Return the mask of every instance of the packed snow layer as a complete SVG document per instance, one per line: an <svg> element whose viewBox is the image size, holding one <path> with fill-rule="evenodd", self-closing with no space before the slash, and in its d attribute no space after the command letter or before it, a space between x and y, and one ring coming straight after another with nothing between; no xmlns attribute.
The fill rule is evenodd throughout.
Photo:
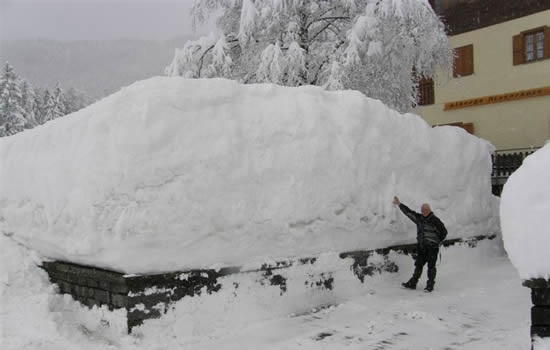
<svg viewBox="0 0 550 350"><path fill-rule="evenodd" d="M494 232L497 207L491 194L490 181L492 145L455 127L431 127L419 117L411 114L402 115L359 93L350 91L329 92L317 87L290 88L271 85L243 85L223 79L192 80L176 77L157 77L136 83L72 115L52 121L40 127L0 140L0 227L2 231L47 257L110 268L130 273L145 273L218 265L231 265L271 258L378 247L415 241L415 227L392 203L394 194L413 209L427 202L449 228L449 238Z"/></svg>
<svg viewBox="0 0 550 350"><path fill-rule="evenodd" d="M550 247L550 226L548 222L550 215L550 161L550 143L544 147L527 157L520 168L510 176L503 189L501 198L500 211L504 244L512 262L517 269L521 277L525 279L536 278L543 278L550 279L550 263L548 247Z"/></svg>

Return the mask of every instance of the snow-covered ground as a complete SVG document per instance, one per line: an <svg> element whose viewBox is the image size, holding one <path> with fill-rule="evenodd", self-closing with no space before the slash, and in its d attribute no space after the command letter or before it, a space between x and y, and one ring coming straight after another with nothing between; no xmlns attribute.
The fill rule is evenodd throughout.
<svg viewBox="0 0 550 350"><path fill-rule="evenodd" d="M413 266L411 257L393 254L391 258L400 266L399 272L367 277L364 284L360 284L352 275L339 277L348 290L346 298L342 298L342 291L326 292L316 301L321 305L333 305L313 310L308 296L301 298L280 296L274 289L255 287L244 276L240 276L241 287L236 290L226 288L213 295L183 299L161 319L147 321L130 335L126 335L122 326L123 314L102 309L87 310L66 296L56 295L44 272L34 265L40 260L35 254L6 237L1 237L3 273L1 277L1 329L2 350L117 349L385 349L529 349L530 290L521 286L521 280L505 255L500 240L483 241L474 249L463 246L443 248L435 291L430 294L402 289L399 284L410 276Z"/></svg>

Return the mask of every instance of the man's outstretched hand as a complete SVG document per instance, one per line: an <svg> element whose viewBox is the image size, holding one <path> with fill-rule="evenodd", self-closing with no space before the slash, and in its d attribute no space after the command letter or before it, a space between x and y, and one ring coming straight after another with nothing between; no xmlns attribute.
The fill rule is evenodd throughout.
<svg viewBox="0 0 550 350"><path fill-rule="evenodd" d="M398 205L400 205L400 201L398 197L396 196L394 196L393 204Z"/></svg>

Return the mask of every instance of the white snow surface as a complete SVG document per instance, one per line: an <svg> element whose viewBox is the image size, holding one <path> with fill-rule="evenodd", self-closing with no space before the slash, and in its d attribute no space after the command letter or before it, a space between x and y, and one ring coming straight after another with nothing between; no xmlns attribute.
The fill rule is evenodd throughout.
<svg viewBox="0 0 550 350"><path fill-rule="evenodd" d="M253 281L258 275L239 274L221 278L222 290L213 294L185 298L172 305L160 319L153 319L134 329L130 335L126 334L125 311L109 311L106 307L89 309L72 300L70 296L56 294L56 287L49 282L45 271L36 266L41 260L36 253L0 234L0 343L3 350L96 350L187 349L200 350L312 349L413 349L418 350L441 349L479 350L496 349L513 350L530 348L530 289L521 286L521 280L496 240L480 242L474 250L466 246L442 248L443 259L439 265L435 291L429 294L420 290L412 291L401 288L399 284L409 278L414 267L411 257L393 254L389 257L399 265L399 272L367 277L363 284L351 273L349 266L330 255L323 257L324 264L310 266L306 273L316 274L326 269L334 272L335 287L332 291L307 289L304 285L304 267L279 271L287 278L287 292L281 296L279 287ZM548 350L548 341L539 339L535 350ZM423 288L426 277L425 271L418 287Z"/></svg>
<svg viewBox="0 0 550 350"><path fill-rule="evenodd" d="M550 213L550 169L550 142L548 144L526 158L521 166L510 176L503 189L501 198L500 211L504 244L512 262L517 269L521 277L525 279L538 278L550 279L550 261L548 251L550 244L550 226L548 220Z"/></svg>
<svg viewBox="0 0 550 350"><path fill-rule="evenodd" d="M280 257L317 255L322 252L374 248L415 241L415 226L391 204L394 194L414 210L427 201L449 229L449 238L497 232L498 207L490 190L491 154L493 148L490 144L455 127L431 127L416 115L398 113L358 92L346 91L330 92L311 86L292 88L273 85L244 85L224 79L190 80L178 77L155 77L132 85L76 113L13 136L0 139L0 230L46 257L99 266L130 273L146 273L202 267L240 264Z"/></svg>
<svg viewBox="0 0 550 350"><path fill-rule="evenodd" d="M533 342L533 350L550 350L550 338L544 338L536 337Z"/></svg>

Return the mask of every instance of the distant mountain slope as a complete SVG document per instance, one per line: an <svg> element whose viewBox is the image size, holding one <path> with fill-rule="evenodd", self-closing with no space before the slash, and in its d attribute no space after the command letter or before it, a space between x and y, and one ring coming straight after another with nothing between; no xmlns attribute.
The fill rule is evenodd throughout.
<svg viewBox="0 0 550 350"><path fill-rule="evenodd" d="M124 86L149 77L163 74L164 67L168 65L173 57L175 48L182 47L188 38L183 37L165 41L139 40L85 41L58 41L46 39L4 41L0 41L0 62L9 62L15 69L19 76L26 79L34 85L42 87L51 87L58 81L63 88L73 87L84 92L92 98L100 98L116 91Z"/></svg>

